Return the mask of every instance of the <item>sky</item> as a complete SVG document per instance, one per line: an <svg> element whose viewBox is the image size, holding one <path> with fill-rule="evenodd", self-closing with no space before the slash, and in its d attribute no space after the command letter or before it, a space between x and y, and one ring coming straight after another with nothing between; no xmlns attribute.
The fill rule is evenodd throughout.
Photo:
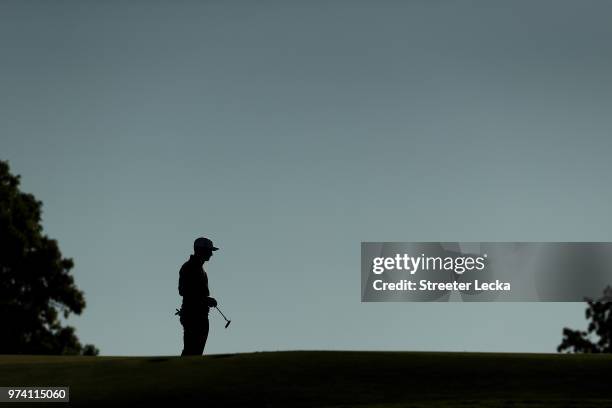
<svg viewBox="0 0 612 408"><path fill-rule="evenodd" d="M103 355L178 355L182 347L182 330L174 311L182 302L177 290L179 268L189 257L195 237L207 236L220 248L206 266L211 292L233 324L225 331L221 317L213 309L206 353L288 350L402 350L555 352L563 327L586 328L583 303L360 303L360 242L371 241L612 241L610 174L612 170L612 76L612 3L608 1L275 1L4 1L0 2L0 160L8 160L13 173L21 174L22 188L43 202L43 229L76 264L72 272L88 303L82 315L69 318L82 342L96 344Z"/></svg>

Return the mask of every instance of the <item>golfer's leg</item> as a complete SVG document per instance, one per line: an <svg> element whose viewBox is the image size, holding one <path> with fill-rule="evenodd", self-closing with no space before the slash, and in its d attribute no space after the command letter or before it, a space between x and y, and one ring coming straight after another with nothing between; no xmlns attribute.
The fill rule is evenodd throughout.
<svg viewBox="0 0 612 408"><path fill-rule="evenodd" d="M184 326L183 329L183 349L181 355L182 356L187 356L188 354L189 349L188 346L189 342L188 337L188 332L186 328Z"/></svg>
<svg viewBox="0 0 612 408"><path fill-rule="evenodd" d="M183 337L184 345L183 351L181 355L184 356L193 355L197 354L198 345L197 344L198 335L197 331L193 329L192 325L184 325L184 333Z"/></svg>
<svg viewBox="0 0 612 408"><path fill-rule="evenodd" d="M209 331L209 326L208 319L206 319L206 320L202 322L200 329L198 341L199 341L198 348L198 354L201 355L203 354L208 335Z"/></svg>

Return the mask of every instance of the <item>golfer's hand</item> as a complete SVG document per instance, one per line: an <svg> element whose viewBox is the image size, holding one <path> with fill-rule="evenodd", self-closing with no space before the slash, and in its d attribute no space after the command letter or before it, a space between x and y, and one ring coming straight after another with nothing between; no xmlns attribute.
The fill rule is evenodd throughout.
<svg viewBox="0 0 612 408"><path fill-rule="evenodd" d="M217 302L216 299L212 298L213 297L208 297L208 303L209 307L215 307L217 306Z"/></svg>

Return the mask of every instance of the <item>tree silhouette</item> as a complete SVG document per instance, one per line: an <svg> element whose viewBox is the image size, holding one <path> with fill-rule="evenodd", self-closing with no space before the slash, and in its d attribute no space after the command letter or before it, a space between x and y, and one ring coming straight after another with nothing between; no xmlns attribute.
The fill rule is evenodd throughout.
<svg viewBox="0 0 612 408"><path fill-rule="evenodd" d="M560 352L564 351L578 353L608 353L612 352L612 288L608 286L604 292L604 296L598 301L587 299L588 306L586 312L586 317L590 322L586 331L572 330L568 328L563 328L563 337L562 342L556 349Z"/></svg>
<svg viewBox="0 0 612 408"><path fill-rule="evenodd" d="M74 261L62 257L57 242L43 234L41 223L41 202L36 200L33 195L21 192L19 188L20 177L11 174L8 163L0 160L0 323L2 330L0 337L0 354L81 354L96 355L99 351L92 345L82 346L75 334L73 327L62 325L59 319L60 314L66 319L71 313L80 314L86 305L83 294L76 286L73 278L69 273Z"/></svg>

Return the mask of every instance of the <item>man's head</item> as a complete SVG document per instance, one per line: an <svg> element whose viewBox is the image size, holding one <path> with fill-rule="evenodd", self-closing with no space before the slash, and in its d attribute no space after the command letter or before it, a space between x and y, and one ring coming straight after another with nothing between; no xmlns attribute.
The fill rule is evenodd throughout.
<svg viewBox="0 0 612 408"><path fill-rule="evenodd" d="M214 251L218 250L220 248L215 247L210 239L201 237L194 240L194 254L203 261L208 261L211 257Z"/></svg>

